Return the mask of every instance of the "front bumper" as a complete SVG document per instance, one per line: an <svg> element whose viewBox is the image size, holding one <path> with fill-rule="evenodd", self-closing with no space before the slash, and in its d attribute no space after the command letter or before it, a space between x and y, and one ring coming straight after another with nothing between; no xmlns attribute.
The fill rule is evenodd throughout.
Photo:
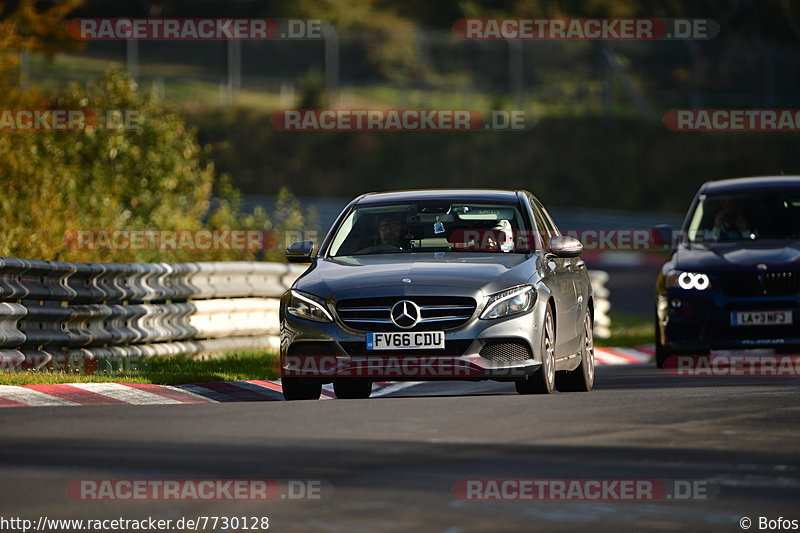
<svg viewBox="0 0 800 533"><path fill-rule="evenodd" d="M800 295L775 297L730 297L713 290L703 291L689 291L676 288L667 290L665 294L658 297L658 316L663 333L662 342L669 349L685 351L692 350L735 350L759 348L800 348ZM731 314L740 311L758 311L763 310L792 310L792 325L736 326L731 325ZM679 306L674 305L676 301L680 302Z"/></svg>
<svg viewBox="0 0 800 533"><path fill-rule="evenodd" d="M532 310L506 319L482 320L477 317L479 311L463 326L445 331L445 348L441 350L399 350L367 351L366 346L366 332L351 330L338 321L331 323L318 323L297 318L281 311L281 346L280 373L282 377L319 378L327 383L335 378L358 377L376 380L409 381L450 380L486 380L509 381L522 378L537 371L541 365L540 346L545 303L538 299ZM527 348L527 356L501 361L485 347L501 342L515 343Z"/></svg>

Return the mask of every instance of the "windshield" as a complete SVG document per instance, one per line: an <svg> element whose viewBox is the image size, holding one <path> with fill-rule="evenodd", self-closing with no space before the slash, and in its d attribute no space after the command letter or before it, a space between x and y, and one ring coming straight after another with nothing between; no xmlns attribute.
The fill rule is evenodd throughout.
<svg viewBox="0 0 800 533"><path fill-rule="evenodd" d="M463 251L468 252L524 253L530 251L533 246L519 237L522 230L528 229L516 204L502 204L455 202L418 202L354 208L338 228L331 243L329 256L342 256L394 253Z"/></svg>
<svg viewBox="0 0 800 533"><path fill-rule="evenodd" d="M738 194L702 196L691 218L688 230L688 238L690 242L716 242L771 239L800 239L800 189L787 190L743 193Z"/></svg>

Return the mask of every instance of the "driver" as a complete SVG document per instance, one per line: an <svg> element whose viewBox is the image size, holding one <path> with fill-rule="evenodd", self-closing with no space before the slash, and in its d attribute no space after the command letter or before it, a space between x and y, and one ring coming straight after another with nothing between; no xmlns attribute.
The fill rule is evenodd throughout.
<svg viewBox="0 0 800 533"><path fill-rule="evenodd" d="M378 228L380 239L380 244L388 245L398 248L405 248L403 237L407 230L403 216L393 214L384 216L379 219Z"/></svg>
<svg viewBox="0 0 800 533"><path fill-rule="evenodd" d="M743 213L743 209L740 199L729 198L724 200L720 211L716 214L712 231L712 237L718 240L721 239L731 240L744 239L750 239L755 238L756 234Z"/></svg>

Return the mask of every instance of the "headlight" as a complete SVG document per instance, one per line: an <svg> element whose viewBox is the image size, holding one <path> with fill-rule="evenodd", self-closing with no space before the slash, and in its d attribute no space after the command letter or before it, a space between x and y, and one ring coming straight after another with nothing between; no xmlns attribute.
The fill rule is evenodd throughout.
<svg viewBox="0 0 800 533"><path fill-rule="evenodd" d="M290 293L290 298L287 307L287 312L296 317L318 322L332 322L333 318L327 310L325 302L311 295L292 290Z"/></svg>
<svg viewBox="0 0 800 533"><path fill-rule="evenodd" d="M667 276L667 287L669 288L678 287L685 290L705 290L709 288L710 282L709 276L703 273L699 273L676 271L671 271Z"/></svg>
<svg viewBox="0 0 800 533"><path fill-rule="evenodd" d="M480 317L482 319L493 319L512 315L524 312L530 309L536 301L536 294L532 286L520 286L497 293L490 297L486 307Z"/></svg>

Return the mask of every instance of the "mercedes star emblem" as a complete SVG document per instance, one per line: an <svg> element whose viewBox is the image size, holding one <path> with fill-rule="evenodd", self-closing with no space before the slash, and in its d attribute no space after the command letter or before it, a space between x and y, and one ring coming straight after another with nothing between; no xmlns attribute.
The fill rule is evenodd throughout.
<svg viewBox="0 0 800 533"><path fill-rule="evenodd" d="M391 309L390 313L392 322L399 327L403 329L409 329L414 327L418 322L420 318L420 309L414 302L407 300L403 300L396 303Z"/></svg>

